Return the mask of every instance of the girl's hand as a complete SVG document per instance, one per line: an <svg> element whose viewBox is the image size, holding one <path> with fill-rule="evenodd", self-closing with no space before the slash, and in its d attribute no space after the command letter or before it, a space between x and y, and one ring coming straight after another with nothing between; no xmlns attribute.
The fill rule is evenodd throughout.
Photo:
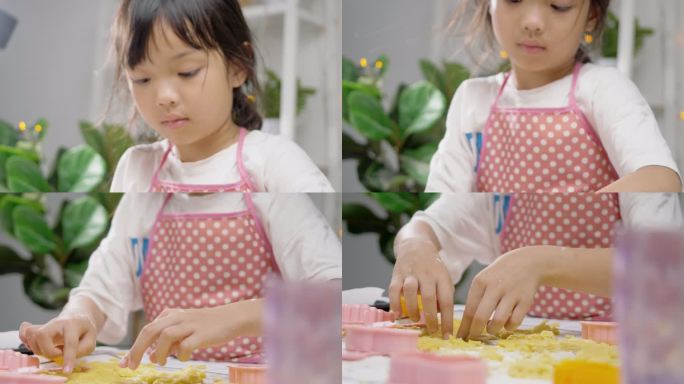
<svg viewBox="0 0 684 384"><path fill-rule="evenodd" d="M401 314L400 297L404 295L408 315L414 321L421 319L418 307L417 295L420 291L428 332L433 333L438 330L437 312L441 312L441 332L444 338L448 338L453 332L453 304L454 286L446 268L443 263L433 242L420 238L408 238L395 245L396 261L389 289L390 307L396 314Z"/></svg>
<svg viewBox="0 0 684 384"><path fill-rule="evenodd" d="M534 247L524 247L506 253L476 275L472 282L468 295L462 321L457 334L459 338L475 338L481 335L486 326L488 334L496 335L503 327L512 332L519 327L532 304L535 293L543 278L543 273L547 267L543 254L536 252Z"/></svg>
<svg viewBox="0 0 684 384"><path fill-rule="evenodd" d="M166 309L153 321L144 327L126 356L121 359L119 366L135 369L139 366L145 352L150 346L155 346L150 355L150 361L165 366L168 355L176 355L179 360L184 361L189 360L193 351L199 348L205 348L227 342L239 336L258 336L261 331L261 318L263 303L263 299L257 299L233 303L211 308L187 309Z"/></svg>
<svg viewBox="0 0 684 384"><path fill-rule="evenodd" d="M69 374L73 370L76 358L90 354L95 349L97 332L95 322L90 316L83 314L63 314L42 325L34 325L24 321L20 326L19 333L20 340L31 349L35 354L45 356L53 359L63 357L63 371Z"/></svg>

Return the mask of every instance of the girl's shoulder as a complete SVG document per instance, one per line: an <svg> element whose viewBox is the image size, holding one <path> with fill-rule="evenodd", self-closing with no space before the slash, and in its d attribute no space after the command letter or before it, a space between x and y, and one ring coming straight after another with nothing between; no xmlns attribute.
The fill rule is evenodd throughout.
<svg viewBox="0 0 684 384"><path fill-rule="evenodd" d="M454 98L461 97L471 99L491 98L492 95L496 95L504 80L504 73L498 73L496 74L487 76L470 78L464 81L459 85Z"/></svg>
<svg viewBox="0 0 684 384"><path fill-rule="evenodd" d="M276 158L285 155L299 155L303 150L294 142L279 135L267 133L257 130L253 130L246 135L243 149L249 156L253 156L257 155L264 158Z"/></svg>

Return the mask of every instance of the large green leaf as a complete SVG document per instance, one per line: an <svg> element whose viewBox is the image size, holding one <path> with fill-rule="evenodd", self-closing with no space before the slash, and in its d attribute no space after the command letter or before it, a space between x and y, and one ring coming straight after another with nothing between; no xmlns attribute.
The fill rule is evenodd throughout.
<svg viewBox="0 0 684 384"><path fill-rule="evenodd" d="M125 127L118 125L104 125L104 144L106 150L104 156L111 174L114 170L124 152L135 144L133 139Z"/></svg>
<svg viewBox="0 0 684 384"><path fill-rule="evenodd" d="M13 147L17 144L18 136L16 129L10 124L4 120L0 119L0 145L8 147ZM5 166L6 162L10 155L5 153L0 153L0 186L6 187L6 170Z"/></svg>
<svg viewBox="0 0 684 384"><path fill-rule="evenodd" d="M342 84L343 119L345 122L349 122L349 107L348 103L349 95L354 92L358 91L366 93L380 100L382 96L381 92L375 85L359 83L355 82L347 81L343 81Z"/></svg>
<svg viewBox="0 0 684 384"><path fill-rule="evenodd" d="M368 191L402 191L406 190L406 183L410 182L410 178L406 175L399 174L387 168L383 164L373 162L369 160L365 161L361 159L357 167L357 172L360 177L360 181Z"/></svg>
<svg viewBox="0 0 684 384"><path fill-rule="evenodd" d="M44 212L45 210L41 202L36 200L21 197L21 196L10 194L4 194L0 201L0 219L5 230L9 233L14 233L14 226L13 211L18 206L28 206L38 212Z"/></svg>
<svg viewBox="0 0 684 384"><path fill-rule="evenodd" d="M23 274L29 273L31 269L31 262L21 257L12 249L4 245L0 245L0 275L16 273Z"/></svg>
<svg viewBox="0 0 684 384"><path fill-rule="evenodd" d="M444 63L445 73L445 87L441 88L444 93L444 95L447 99L451 99L454 95L457 89L461 84L461 83L470 78L471 74L467 68L461 64L457 63L448 63Z"/></svg>
<svg viewBox="0 0 684 384"><path fill-rule="evenodd" d="M342 208L342 217L347 225L347 229L349 233L357 234L369 232L376 232L384 230L386 226L385 221L379 218L367 207L361 204L353 203L345 203Z"/></svg>
<svg viewBox="0 0 684 384"><path fill-rule="evenodd" d="M387 211L396 213L411 212L417 208L417 198L415 194L406 192L381 192L370 194L372 198L380 203Z"/></svg>
<svg viewBox="0 0 684 384"><path fill-rule="evenodd" d="M426 186L429 169L430 161L437 149L437 144L433 143L430 143L416 149L405 150L400 157L401 168L415 180L420 186Z"/></svg>
<svg viewBox="0 0 684 384"><path fill-rule="evenodd" d="M106 165L104 159L91 147L84 145L72 148L66 151L59 160L58 171L58 181L59 191L66 192L87 192L92 190L98 186L104 179L106 174Z"/></svg>
<svg viewBox="0 0 684 384"><path fill-rule="evenodd" d="M418 198L419 202L420 210L424 210L428 208L440 195L439 193L430 193L424 192L418 194Z"/></svg>
<svg viewBox="0 0 684 384"><path fill-rule="evenodd" d="M67 287L74 288L78 286L87 268L88 264L88 259L84 260L81 260L77 262L71 262L66 265L64 269L64 281Z"/></svg>
<svg viewBox="0 0 684 384"><path fill-rule="evenodd" d="M26 206L17 206L12 213L14 224L14 236L21 241L26 248L35 253L43 254L52 252L56 247L56 237L46 222L42 214L33 208Z"/></svg>
<svg viewBox="0 0 684 384"><path fill-rule="evenodd" d="M436 121L442 117L446 110L446 99L440 90L430 83L422 81L409 86L402 94L399 103L399 124L401 131L402 139L411 134L421 132L430 129Z"/></svg>
<svg viewBox="0 0 684 384"><path fill-rule="evenodd" d="M353 127L357 129L360 133L369 139L374 140L382 140L391 136L393 132L393 123L385 113L381 104L378 99L364 92L357 91L350 93L348 101L350 121Z"/></svg>
<svg viewBox="0 0 684 384"><path fill-rule="evenodd" d="M107 230L108 220L107 211L99 202L92 197L85 196L69 203L64 210L61 219L60 219L65 247L68 252L75 248L88 245L98 239Z"/></svg>
<svg viewBox="0 0 684 384"><path fill-rule="evenodd" d="M342 60L342 80L346 81L350 81L354 82L358 80L359 75L359 71L354 62L347 58L343 57Z"/></svg>
<svg viewBox="0 0 684 384"><path fill-rule="evenodd" d="M104 142L104 138L102 132L89 122L85 121L81 121L79 124L80 131L83 138L86 143L102 156L106 158L106 148Z"/></svg>
<svg viewBox="0 0 684 384"><path fill-rule="evenodd" d="M25 274L23 284L25 292L34 303L45 309L61 309L67 302L70 289L65 287L61 287L56 284L47 277L42 275L34 274Z"/></svg>
<svg viewBox="0 0 684 384"><path fill-rule="evenodd" d="M444 75L437 66L428 60L420 60L419 65L425 79L439 89L442 90L446 89L446 80Z"/></svg>
<svg viewBox="0 0 684 384"><path fill-rule="evenodd" d="M43 175L38 165L34 162L20 156L11 156L6 163L7 181L8 187L11 191L18 192L47 192L52 191L52 189Z"/></svg>

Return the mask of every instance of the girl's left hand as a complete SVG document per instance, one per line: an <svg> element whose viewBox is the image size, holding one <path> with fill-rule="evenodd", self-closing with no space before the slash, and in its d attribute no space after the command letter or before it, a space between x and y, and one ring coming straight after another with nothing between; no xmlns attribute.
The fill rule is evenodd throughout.
<svg viewBox="0 0 684 384"><path fill-rule="evenodd" d="M179 360L187 361L195 349L209 347L227 342L239 336L258 336L261 331L261 321L263 302L262 298L228 304L211 308L187 309L166 309L158 317L143 328L129 352L120 361L119 366L135 369L140 365L143 355L147 349L154 345L153 349L150 354L150 361L165 366L168 355L176 355Z"/></svg>
<svg viewBox="0 0 684 384"><path fill-rule="evenodd" d="M496 335L503 327L511 331L517 329L522 322L530 307L538 287L541 283L546 265L542 254L534 247L523 247L509 252L497 258L494 262L477 274L471 283L462 320L456 336L465 339L479 337L485 328L489 334Z"/></svg>

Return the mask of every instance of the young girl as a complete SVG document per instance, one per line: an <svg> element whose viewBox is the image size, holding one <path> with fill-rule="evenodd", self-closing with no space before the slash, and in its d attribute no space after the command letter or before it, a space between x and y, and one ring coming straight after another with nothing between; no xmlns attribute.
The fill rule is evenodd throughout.
<svg viewBox="0 0 684 384"><path fill-rule="evenodd" d="M341 279L341 244L325 219L305 194L255 194L223 193L200 195L141 193L125 194L114 216L109 233L92 255L80 286L72 290L69 301L59 316L43 325L21 324L20 337L35 353L51 357L63 355L65 371L73 369L76 357L90 353L95 346L96 339L104 343L118 343L127 334L129 313L143 308L148 323L121 364L136 369L148 347L155 345L151 360L164 365L167 355L173 354L182 359L253 362L261 360L261 318L265 277L270 274L280 275L287 280L307 279L321 281ZM157 215L137 215L152 210Z"/></svg>
<svg viewBox="0 0 684 384"><path fill-rule="evenodd" d="M111 186L113 192L179 191L192 192L240 191L299 192L333 192L330 183L306 154L297 145L278 136L264 134L259 131L262 122L251 93L257 88L255 55L250 32L237 0L159 1L138 1L124 0L113 27L113 39L117 62L117 88L126 83L135 105L133 118L141 117L164 140L151 144L134 146L124 153L116 169Z"/></svg>
<svg viewBox="0 0 684 384"><path fill-rule="evenodd" d="M492 229L498 234L494 248L502 257L482 272L471 287L458 337L478 336L494 313L487 329L495 333L504 326L515 328L525 314L561 318L586 318L610 315L610 301L602 297L559 289L570 288L605 296L610 293L609 279L612 232L616 223L627 214L622 196L598 192L657 191L681 191L682 185L678 170L648 105L633 84L614 69L590 65L581 45L586 36L599 36L610 0L475 0L477 10L472 31L495 39L510 60L512 69L509 73L464 82L455 94L447 119L447 132L431 162L426 191L443 192L494 192L516 194L493 197L498 216ZM437 295L442 309L452 301L450 282L440 259L408 257L423 252L433 255L445 245L434 233L453 228L456 222L440 223L448 229L422 225L415 221L403 229L395 244L398 259L390 291L396 309L401 291L408 292L407 305L416 316L415 290L428 291L428 303L423 303L430 325L434 328ZM525 273L532 273L531 265L561 274L549 279L556 287L537 286L545 281L537 274L521 280ZM426 271L419 280L408 270ZM471 240L461 238L462 246L472 245ZM445 334L451 322L443 322ZM578 275L571 265L583 269ZM465 216L459 222L469 222Z"/></svg>

